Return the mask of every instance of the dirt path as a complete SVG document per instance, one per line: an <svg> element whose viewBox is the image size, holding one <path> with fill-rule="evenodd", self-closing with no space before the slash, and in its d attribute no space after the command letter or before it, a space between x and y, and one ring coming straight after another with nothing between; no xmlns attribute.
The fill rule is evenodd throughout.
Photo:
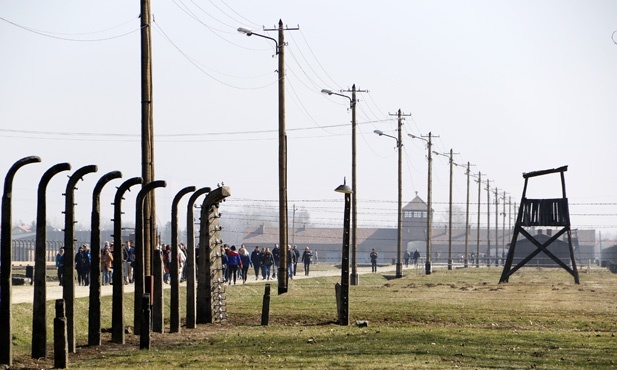
<svg viewBox="0 0 617 370"><path fill-rule="evenodd" d="M12 295L12 304L27 303L32 303L33 299L33 285L13 286ZM323 265L318 265L311 271L309 276L305 276L301 267L293 279L302 279L326 276L335 276L340 275L340 269L330 265L326 270L322 269ZM62 298L63 291L62 286L59 286L57 282L48 282L47 285L46 297L48 301ZM89 287L76 285L75 288L75 298L89 297ZM106 286L101 286L101 295L106 297L113 294L113 285ZM264 281L262 280L255 281L253 269L249 269L249 277L246 282L250 284ZM393 271L394 266L388 265L389 266L378 267L378 273L385 273ZM358 267L357 271L359 275L371 273L371 267ZM132 284L124 285L124 292L129 293L134 292L134 287ZM416 274L416 270L405 270L405 273ZM166 283L163 288L168 289L170 286ZM289 284L293 284L293 280L289 280ZM182 282L181 287L187 284Z"/></svg>

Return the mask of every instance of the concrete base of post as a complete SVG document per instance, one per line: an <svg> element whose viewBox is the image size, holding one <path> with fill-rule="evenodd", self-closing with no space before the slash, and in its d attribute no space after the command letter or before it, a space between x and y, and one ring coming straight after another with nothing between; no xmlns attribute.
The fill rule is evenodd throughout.
<svg viewBox="0 0 617 370"><path fill-rule="evenodd" d="M403 277L402 268L402 263L396 263L396 278L401 278Z"/></svg>
<svg viewBox="0 0 617 370"><path fill-rule="evenodd" d="M360 280L360 275L356 273L352 273L351 275L350 273L350 285L355 286L359 286Z"/></svg>
<svg viewBox="0 0 617 370"><path fill-rule="evenodd" d="M432 271L431 262L428 262L428 260L425 264L425 273L426 275L430 275Z"/></svg>
<svg viewBox="0 0 617 370"><path fill-rule="evenodd" d="M448 270L452 270L453 268L453 261L450 257L450 259L448 259Z"/></svg>

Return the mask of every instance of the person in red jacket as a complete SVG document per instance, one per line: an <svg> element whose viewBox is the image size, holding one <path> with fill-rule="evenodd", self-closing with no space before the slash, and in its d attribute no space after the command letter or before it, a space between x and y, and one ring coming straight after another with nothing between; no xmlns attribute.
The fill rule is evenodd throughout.
<svg viewBox="0 0 617 370"><path fill-rule="evenodd" d="M237 276L238 268L242 266L242 262L239 254L236 250L236 247L232 245L230 249L227 251L228 263L228 268L229 284L231 284L232 278L235 286Z"/></svg>

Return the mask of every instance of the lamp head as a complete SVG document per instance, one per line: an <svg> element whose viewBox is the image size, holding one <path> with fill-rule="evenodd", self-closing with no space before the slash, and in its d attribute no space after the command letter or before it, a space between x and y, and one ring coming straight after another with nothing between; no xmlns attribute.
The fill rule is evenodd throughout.
<svg viewBox="0 0 617 370"><path fill-rule="evenodd" d="M347 185L346 184L346 178L344 178L344 183L336 188L335 191L336 192L347 194L352 194L353 192L351 188Z"/></svg>
<svg viewBox="0 0 617 370"><path fill-rule="evenodd" d="M321 92L322 93L329 95L332 95L333 92L331 90L327 89L322 89Z"/></svg>
<svg viewBox="0 0 617 370"><path fill-rule="evenodd" d="M240 27L236 30L239 32L248 35L246 36L251 36L253 33L253 31L249 29L242 27Z"/></svg>
<svg viewBox="0 0 617 370"><path fill-rule="evenodd" d="M384 135L383 131L379 130L374 130L374 133L379 135L380 136Z"/></svg>

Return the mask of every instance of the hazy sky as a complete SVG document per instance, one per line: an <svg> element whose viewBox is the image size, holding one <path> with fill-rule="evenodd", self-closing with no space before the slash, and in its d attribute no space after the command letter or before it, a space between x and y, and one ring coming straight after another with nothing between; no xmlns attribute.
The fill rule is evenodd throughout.
<svg viewBox="0 0 617 370"><path fill-rule="evenodd" d="M346 178L351 183L351 114L348 99L320 94L320 89L345 90L354 85L370 92L358 94L358 225L396 227L397 171L396 141L372 133L377 129L396 136L395 112L400 109L407 114L403 128L403 199L406 204L417 194L426 200L427 191L426 143L406 136L435 134L434 150L445 153L453 148L457 164L473 163L472 172L479 173L518 204L523 189L522 173L569 165L565 175L573 228L596 228L606 236L617 231L617 175L614 169L617 103L617 47L611 36L617 28L617 1L528 1L415 1L306 1L152 0L155 151L155 178L166 180L169 187L156 191L159 223L168 222L171 199L184 186L214 186L222 181L231 187L232 196L223 206L233 211L278 209L278 150L277 61L273 41L237 33L239 26L276 38L276 32L262 31L282 21L301 30L285 32L289 205L309 210L316 225L342 224L342 196L332 190ZM138 0L76 1L0 1L0 147L0 173L5 173L17 159L38 154L44 162L27 166L18 173L14 187L14 221L32 222L36 214L36 191L41 175L55 163L70 162L74 169L97 163L100 172L86 176L76 192L80 225L89 227L91 191L99 177L112 170L121 170L125 179L140 175L140 45ZM433 162L433 197L438 221L447 219L449 168L447 158L436 156ZM66 172L51 180L48 193L48 219L61 227ZM530 197L562 197L558 177L530 182ZM464 209L466 198L465 169L454 167L454 202ZM121 180L114 180L102 193L103 220L111 219L113 195ZM127 219L133 217L135 191L126 196ZM477 203L477 184L472 182L471 203Z"/></svg>

